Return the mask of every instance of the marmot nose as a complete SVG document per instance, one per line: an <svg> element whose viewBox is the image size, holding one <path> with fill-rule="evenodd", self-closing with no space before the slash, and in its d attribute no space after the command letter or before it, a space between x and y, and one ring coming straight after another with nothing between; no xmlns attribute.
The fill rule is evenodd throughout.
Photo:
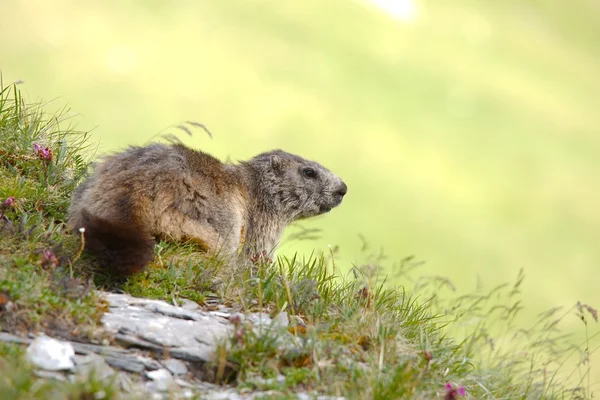
<svg viewBox="0 0 600 400"><path fill-rule="evenodd" d="M340 196L343 197L347 192L347 185L343 182L342 182L340 187L339 188L335 193L335 194Z"/></svg>

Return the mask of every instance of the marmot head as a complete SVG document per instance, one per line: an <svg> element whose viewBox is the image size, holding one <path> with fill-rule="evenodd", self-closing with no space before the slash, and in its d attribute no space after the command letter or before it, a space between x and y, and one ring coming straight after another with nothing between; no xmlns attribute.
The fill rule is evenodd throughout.
<svg viewBox="0 0 600 400"><path fill-rule="evenodd" d="M266 202L264 206L273 211L292 220L302 219L325 213L340 204L347 191L347 186L339 177L318 163L280 150L274 150L269 152L260 154L252 159L248 163L252 168L258 171L258 188L263 194L259 197Z"/></svg>

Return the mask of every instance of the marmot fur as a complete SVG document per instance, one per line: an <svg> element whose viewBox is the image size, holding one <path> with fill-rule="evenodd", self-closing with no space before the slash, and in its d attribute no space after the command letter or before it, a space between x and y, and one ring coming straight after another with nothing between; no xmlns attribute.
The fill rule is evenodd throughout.
<svg viewBox="0 0 600 400"><path fill-rule="evenodd" d="M74 190L67 221L74 232L84 228L86 250L95 255L105 267L125 276L141 270L153 257L154 238L181 241L192 241L208 252L230 255L238 254L246 258L264 251L271 254L277 245L285 227L294 221L325 213L340 204L347 191L347 186L340 178L318 163L280 150L263 153L247 161L236 164L223 163L209 154L191 149L181 144L164 144L157 143L142 147L131 147L120 153L104 157L94 168L90 176Z"/></svg>

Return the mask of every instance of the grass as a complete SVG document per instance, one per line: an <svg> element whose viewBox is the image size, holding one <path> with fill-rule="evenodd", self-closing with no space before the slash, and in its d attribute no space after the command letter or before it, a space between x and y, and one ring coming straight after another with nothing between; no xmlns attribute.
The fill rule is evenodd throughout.
<svg viewBox="0 0 600 400"><path fill-rule="evenodd" d="M0 214L0 290L4 299L4 310L0 315L0 327L4 330L25 332L45 329L66 337L87 335L85 327L97 323L100 313L96 306L97 301L91 291L92 285L84 277L74 277L71 262L77 253L79 245L77 238L65 234L64 219L71 192L86 170L87 163L83 156L86 146L87 134L76 131L69 126L67 110L57 114L45 115L44 104L26 104L15 84L1 88L0 97L0 197L2 203Z"/></svg>
<svg viewBox="0 0 600 400"><path fill-rule="evenodd" d="M566 311L555 309L543 314L526 329L514 322L524 306L521 302L523 275L518 276L515 283L456 297L451 293L452 283L438 276L412 279L420 264L407 258L396 267L397 278L405 282L403 286L387 284L381 254L364 256L368 263L353 268L350 274L340 272L337 250L305 257L256 258L254 268L232 271L219 259L202 256L192 245L161 242L155 247L155 260L144 272L122 282L106 275L95 261L81 252L81 238L66 231L64 220L71 192L87 171L89 148L88 136L69 125L68 112L46 115L45 104L27 104L16 85L8 85L0 91L0 210L0 329L21 334L39 330L55 336L88 340L99 338L98 325L104 306L93 293L94 288L118 288L134 295L177 301L187 298L207 306L211 298L246 313L261 312L280 319L285 311L290 323L278 326L250 325L247 317L234 317L235 335L218 348L214 361L204 366L203 377L215 382L237 386L241 391L266 390L276 398L293 398L295 392L319 393L365 399L460 397L463 391L472 398L593 398L589 359L598 346L597 313L593 307L580 303ZM0 347L0 391L5 398L91 398L102 393L105 399L124 395L109 382L87 381L60 383L38 378L31 367L23 363L23 348L5 344ZM586 340L577 344L560 330L561 323L572 316L583 322Z"/></svg>
<svg viewBox="0 0 600 400"><path fill-rule="evenodd" d="M593 276L600 257L596 249L600 230L598 171L600 167L600 115L595 108L600 102L598 1L584 0L568 3L535 1L413 0L420 12L414 22L399 22L370 6L369 0L302 1L252 0L247 2L181 1L176 5L110 0L91 6L75 0L33 1L5 3L0 32L0 51L4 76L27 81L31 98L61 96L86 117L80 122L107 151L133 143L143 143L172 122L193 119L207 124L215 140L195 136L193 144L222 158L243 159L277 146L321 161L345 179L351 191L343 207L306 225L324 229L320 239L303 243L294 242L281 248L281 254L326 249L330 239L341 246L340 265L360 262L358 232L384 247L393 260L415 253L428 261L423 273L450 275L463 295L475 287L476 277L488 285L509 280L524 266L529 274L522 294L528 305L521 318L533 320L538 312L558 304L600 301ZM579 331L579 321L572 319L571 331Z"/></svg>
<svg viewBox="0 0 600 400"><path fill-rule="evenodd" d="M32 366L24 362L24 350L16 345L0 344L0 387L0 392L5 400L37 399L44 400L67 400L108 399L115 399L118 393L117 385L112 381L104 381L92 375L88 377L79 377L73 381L59 381L52 379L40 379Z"/></svg>

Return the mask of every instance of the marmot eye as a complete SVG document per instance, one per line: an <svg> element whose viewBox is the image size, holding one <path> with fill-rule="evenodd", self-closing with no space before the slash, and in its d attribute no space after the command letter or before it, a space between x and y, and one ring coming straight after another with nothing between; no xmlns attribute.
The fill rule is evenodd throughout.
<svg viewBox="0 0 600 400"><path fill-rule="evenodd" d="M314 169L310 168L304 168L303 171L302 170L304 176L308 178L315 178L317 177L317 173Z"/></svg>

